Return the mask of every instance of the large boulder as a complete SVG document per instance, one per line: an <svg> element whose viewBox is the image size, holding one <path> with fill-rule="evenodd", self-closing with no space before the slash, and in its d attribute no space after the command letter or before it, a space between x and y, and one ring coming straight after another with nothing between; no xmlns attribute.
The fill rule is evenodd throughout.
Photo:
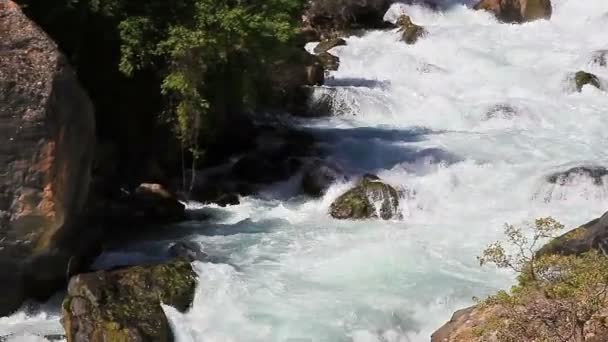
<svg viewBox="0 0 608 342"><path fill-rule="evenodd" d="M427 34L426 30L421 26L414 24L409 16L403 14L396 22L400 32L402 32L401 40L407 44L413 44L417 42L419 38L420 38Z"/></svg>
<svg viewBox="0 0 608 342"><path fill-rule="evenodd" d="M141 341L154 341L158 342L173 341L173 335L160 303L170 305L183 312L189 308L192 302L196 285L196 275L189 263L183 260L177 260L169 263L149 266L138 266L112 271L103 271L75 276L69 281L68 294L62 305L63 316L62 323L65 329L67 342Z"/></svg>
<svg viewBox="0 0 608 342"><path fill-rule="evenodd" d="M0 281L0 315L5 315L16 309L25 297L45 298L65 283L66 273L75 271L86 262L97 235L76 224L88 194L90 175L95 139L95 124L92 106L87 95L79 85L75 74L56 45L37 25L30 21L13 1L1 1L0 6L0 161L0 262L12 267L0 267L0 279L13 281Z"/></svg>
<svg viewBox="0 0 608 342"><path fill-rule="evenodd" d="M320 36L327 38L332 36L337 32L354 29L365 29L386 28L387 24L383 19L384 15L389 8L392 1L388 0L310 0L308 7L303 16L304 25L317 31Z"/></svg>
<svg viewBox="0 0 608 342"><path fill-rule="evenodd" d="M400 218L399 205L399 193L391 186L382 182L379 178L373 175L365 175L361 181L356 186L339 197L331 204L330 211L331 216L338 219L353 219L380 218L386 220L393 218Z"/></svg>
<svg viewBox="0 0 608 342"><path fill-rule="evenodd" d="M509 23L521 23L541 19L550 19L552 12L552 5L550 0L481 0L474 8L477 10L486 10L494 13L499 20Z"/></svg>

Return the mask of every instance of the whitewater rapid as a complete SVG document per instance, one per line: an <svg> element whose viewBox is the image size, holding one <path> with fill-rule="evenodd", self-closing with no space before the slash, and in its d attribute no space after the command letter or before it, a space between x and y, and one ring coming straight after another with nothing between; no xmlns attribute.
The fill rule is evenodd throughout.
<svg viewBox="0 0 608 342"><path fill-rule="evenodd" d="M608 48L608 2L604 0L553 0L553 18L520 25L500 24L488 13L474 11L459 1L438 12L418 6L394 5L386 16L393 20L403 11L429 32L413 46L402 43L396 31L373 31L346 39L347 45L330 51L341 58L340 68L317 93L332 95L334 114L331 118L296 120L297 124L315 134L328 152L327 159L340 165L352 176L372 172L404 192L402 221L336 221L327 216L328 206L352 183L335 183L321 200L298 197L285 200L299 179L293 179L268 189L262 196L242 198L240 205L226 208L204 207L212 222L186 222L171 229L183 229L216 261L194 264L200 278L193 308L185 315L166 307L179 342L336 342L408 342L429 341L431 333L448 319L454 310L473 304L473 299L510 286L515 279L512 273L479 266L475 258L489 242L500 239L504 222L520 225L537 217L553 216L571 228L597 217L608 209L608 178L601 186L583 177L561 187L545 181L549 174L582 165L607 165L608 93L587 86L578 94L569 83L570 74L582 69L597 74L608 90L608 68L590 64L591 52ZM46 307L42 313L20 313L0 320L0 335L15 334L14 341L39 341L28 333L60 331L58 312ZM145 243L102 256L97 263L108 265L116 260L150 258L170 244L171 240Z"/></svg>

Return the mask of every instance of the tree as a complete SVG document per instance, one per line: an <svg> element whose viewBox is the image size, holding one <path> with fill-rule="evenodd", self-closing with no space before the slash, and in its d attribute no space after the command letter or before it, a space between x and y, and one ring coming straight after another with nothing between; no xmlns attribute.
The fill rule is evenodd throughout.
<svg viewBox="0 0 608 342"><path fill-rule="evenodd" d="M202 152L200 147L201 133L212 136L214 127L226 125L234 113L254 109L263 87L264 71L289 48L288 44L298 31L298 14L302 11L303 0L182 0L169 10L162 5L144 5L145 10L135 15L125 17L119 26L122 39L122 54L120 69L126 74L131 75L139 70L152 67L158 69L163 76L162 93L166 96L168 104L165 118L174 124L176 133L183 145L192 154L193 168Z"/></svg>
<svg viewBox="0 0 608 342"><path fill-rule="evenodd" d="M532 235L527 238L521 229L507 224L505 231L509 245L506 249L501 242L497 242L490 245L479 259L481 265L490 263L502 268L508 268L518 273L518 284L512 287L510 291L501 291L485 300L481 305L499 308L496 315L479 334L481 335L494 335L501 341L557 341L561 342L574 341L585 341L587 335L602 335L608 332L607 328L600 317L600 313L606 308L608 289L608 259L600 252L592 250L581 255L546 255L537 253L538 243L546 238L551 238L564 227L552 218L537 219L531 227Z"/></svg>

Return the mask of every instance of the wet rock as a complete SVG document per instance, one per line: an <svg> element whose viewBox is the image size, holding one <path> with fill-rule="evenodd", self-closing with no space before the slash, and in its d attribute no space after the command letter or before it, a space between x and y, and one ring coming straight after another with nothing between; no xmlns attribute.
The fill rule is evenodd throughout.
<svg viewBox="0 0 608 342"><path fill-rule="evenodd" d="M183 312L189 308L193 300L196 283L196 275L189 263L179 260L168 263L150 266L139 266L111 271L103 271L75 276L69 281L68 294L62 305L63 318L62 323L65 329L68 342L138 341L173 341L173 336L167 319L161 306L161 302Z"/></svg>
<svg viewBox="0 0 608 342"><path fill-rule="evenodd" d="M321 65L323 66L324 70L326 70L335 71L339 69L340 61L339 57L333 55L327 52L322 52L324 53L320 53L317 57Z"/></svg>
<svg viewBox="0 0 608 342"><path fill-rule="evenodd" d="M182 241L174 243L168 250L169 257L191 261L204 261L208 259L208 255L203 251L200 245L194 242L190 241Z"/></svg>
<svg viewBox="0 0 608 342"><path fill-rule="evenodd" d="M271 87L265 91L269 92L270 103L266 105L272 108L278 108L292 112L298 112L308 101L310 94L309 87L322 85L325 81L325 71L322 64L315 55L310 54L302 49L301 51L294 52L289 56L284 59L278 61L269 67L269 71L268 75Z"/></svg>
<svg viewBox="0 0 608 342"><path fill-rule="evenodd" d="M25 297L45 297L64 285L68 259L51 257L40 263L53 251L72 255L72 266L76 268L90 256L90 246L96 243L92 227L81 227L79 222L85 200L88 194L95 139L95 125L92 105L86 93L80 86L74 72L54 42L11 1L0 1L0 150L0 262L14 262L13 267L0 267L0 279L12 279L11 283L1 285L0 316L11 313ZM36 266L47 262L55 263L51 269L60 271L43 280L33 276L29 277L32 291L43 290L33 294L17 285L23 282L17 275L36 274Z"/></svg>
<svg viewBox="0 0 608 342"><path fill-rule="evenodd" d="M347 45L346 41L344 39L340 38L332 38L334 39L329 39L321 41L314 49L315 54L319 54L327 52L335 47L339 46L343 46Z"/></svg>
<svg viewBox="0 0 608 342"><path fill-rule="evenodd" d="M334 183L340 180L347 180L343 172L336 166L320 160L316 160L305 169L302 181L301 186L304 193L313 197L321 197L329 187Z"/></svg>
<svg viewBox="0 0 608 342"><path fill-rule="evenodd" d="M399 30L402 34L401 40L408 44L412 44L417 43L418 39L426 35L426 30L421 26L417 25L412 22L410 17L406 15L402 15L397 21L397 23Z"/></svg>
<svg viewBox="0 0 608 342"><path fill-rule="evenodd" d="M215 203L222 207L223 207L240 204L239 196L237 194L233 193L227 193L219 196L214 202Z"/></svg>
<svg viewBox="0 0 608 342"><path fill-rule="evenodd" d="M491 107L485 115L486 119L493 119L497 118L506 119L512 119L518 115L518 110L510 105L506 104L498 104Z"/></svg>
<svg viewBox="0 0 608 342"><path fill-rule="evenodd" d="M604 67L608 67L608 50L598 50L600 51L595 51L591 56L590 64L595 66Z"/></svg>
<svg viewBox="0 0 608 342"><path fill-rule="evenodd" d="M562 172L557 172L552 174L547 177L547 181L552 184L562 185L572 184L576 178L584 177L588 178L592 180L594 184L599 186L604 184L604 177L608 175L608 169L602 166L580 166L578 167L574 167Z"/></svg>
<svg viewBox="0 0 608 342"><path fill-rule="evenodd" d="M380 218L386 220L393 218L400 218L399 207L399 194L393 187L384 183L376 175L365 175L361 181L356 186L339 197L333 202L330 208L330 213L332 217L339 219L353 219ZM378 204L378 210L375 208Z"/></svg>
<svg viewBox="0 0 608 342"><path fill-rule="evenodd" d="M590 85L599 89L601 89L601 85L599 80L597 76L593 74L582 71L578 71L574 76L574 80L576 88L578 92L581 92L584 86L586 85Z"/></svg>
<svg viewBox="0 0 608 342"><path fill-rule="evenodd" d="M551 0L481 0L474 8L477 10L484 10L492 12L501 21L509 23L521 23L541 19L550 19L552 12Z"/></svg>

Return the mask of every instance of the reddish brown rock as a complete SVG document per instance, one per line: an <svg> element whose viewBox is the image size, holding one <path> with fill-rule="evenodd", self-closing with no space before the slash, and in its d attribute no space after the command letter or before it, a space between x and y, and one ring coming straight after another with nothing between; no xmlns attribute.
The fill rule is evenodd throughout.
<svg viewBox="0 0 608 342"><path fill-rule="evenodd" d="M77 265L82 250L86 248L85 235L78 233L75 223L88 194L89 176L95 139L95 127L92 107L87 95L79 86L76 76L54 42L36 25L27 18L16 4L10 1L0 1L0 97L0 260L12 265L13 270L0 269L0 279L7 278L2 272L11 272L10 277L26 279L27 289L18 289L15 283L0 283L0 315L7 314L18 306L24 296L45 297L39 290L52 292L58 282L65 281L66 270Z"/></svg>
<svg viewBox="0 0 608 342"><path fill-rule="evenodd" d="M478 10L486 10L494 13L499 20L511 23L519 23L531 21L539 19L550 19L552 12L551 0L481 0L474 8Z"/></svg>

